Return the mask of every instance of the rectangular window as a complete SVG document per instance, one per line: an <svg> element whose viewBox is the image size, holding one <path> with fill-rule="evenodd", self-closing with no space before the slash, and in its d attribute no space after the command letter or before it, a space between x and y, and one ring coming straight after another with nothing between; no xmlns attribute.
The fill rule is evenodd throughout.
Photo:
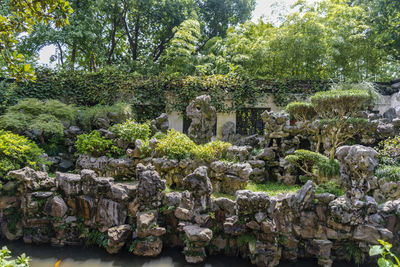
<svg viewBox="0 0 400 267"><path fill-rule="evenodd" d="M243 135L251 135L255 134L262 135L264 134L264 124L262 120L261 114L266 110L270 110L270 108L242 108L244 109L237 110L236 113L236 133Z"/></svg>

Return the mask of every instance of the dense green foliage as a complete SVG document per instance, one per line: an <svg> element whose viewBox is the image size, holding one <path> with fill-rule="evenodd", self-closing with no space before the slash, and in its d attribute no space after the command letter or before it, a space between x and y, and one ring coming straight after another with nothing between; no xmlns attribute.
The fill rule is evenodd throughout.
<svg viewBox="0 0 400 267"><path fill-rule="evenodd" d="M73 11L68 2L64 0L10 0L1 2L0 9L0 74L2 69L6 68L8 74L14 77L18 80L34 80L35 76L30 64L25 64L25 57L17 51L16 46L18 43L20 35L27 32L31 33L34 26L39 23L43 23L49 27L50 23L56 28L69 24L68 17Z"/></svg>
<svg viewBox="0 0 400 267"><path fill-rule="evenodd" d="M378 158L380 165L375 170L375 174L378 179L386 179L387 181L391 181L396 182L400 181L400 135L395 137L386 139L380 142L377 148L378 153Z"/></svg>
<svg viewBox="0 0 400 267"><path fill-rule="evenodd" d="M181 32L178 28L183 29L188 21L195 21L198 38L195 43L196 52L206 41L215 36L224 36L229 26L233 26L244 22L249 19L255 6L255 0L223 0L219 1L211 0L170 0L166 1L154 0L140 1L136 0L116 1L89 1L71 0L70 4L74 10L70 20L70 25L60 30L43 25L38 25L31 35L24 38L20 48L27 54L33 55L46 45L55 45L57 49L56 59L61 67L67 69L77 68L92 71L96 71L106 66L113 65L122 65L128 70L151 72L159 71L163 68L159 64L160 58L167 54L168 47L176 45L174 41Z"/></svg>
<svg viewBox="0 0 400 267"><path fill-rule="evenodd" d="M375 174L378 179L385 179L388 181L396 182L400 182L400 166L388 165L382 165L384 166L380 166L375 170Z"/></svg>
<svg viewBox="0 0 400 267"><path fill-rule="evenodd" d="M281 19L279 27L267 22L261 21L256 23L248 22L238 27L229 29L226 39L214 38L207 43L206 57L201 60L210 72L226 72L230 65L236 65L244 72L253 76L280 79L329 79L350 80L377 79L386 79L394 73L399 73L394 69L392 57L385 50L378 47L381 38L372 32L369 23L368 11L357 5L349 5L345 0L326 0L322 1L315 1L313 5L308 5L306 1L297 1L297 10Z"/></svg>
<svg viewBox="0 0 400 267"><path fill-rule="evenodd" d="M134 144L136 139L140 139L140 140L144 141L148 140L151 134L151 132L150 127L148 123L137 123L133 120L126 120L124 123L116 124L110 127L109 130L116 134L117 137Z"/></svg>
<svg viewBox="0 0 400 267"><path fill-rule="evenodd" d="M160 156L164 156L168 158L173 159L181 160L187 158L194 158L209 161L217 159L222 157L226 151L232 144L220 141L215 141L202 145L197 145L188 137L184 134L171 129L164 138L159 140L155 149L157 154Z"/></svg>
<svg viewBox="0 0 400 267"><path fill-rule="evenodd" d="M396 136L396 137L386 139L380 142L377 148L377 150L379 154L378 158L381 164L392 165L396 165L400 166L400 136Z"/></svg>
<svg viewBox="0 0 400 267"><path fill-rule="evenodd" d="M31 265L29 264L30 260L29 257L28 257L24 254L23 254L19 256L15 259L12 259L11 252L6 246L3 246L1 250L0 251L0 266L5 267L28 267Z"/></svg>
<svg viewBox="0 0 400 267"><path fill-rule="evenodd" d="M379 266L380 267L399 267L400 265L400 261L398 257L392 252L391 253L392 244L388 243L383 240L378 240L380 244L381 245L375 245L370 247L369 254L371 256L377 256L379 255L380 257L377 262Z"/></svg>
<svg viewBox="0 0 400 267"><path fill-rule="evenodd" d="M33 98L20 100L16 105L10 107L5 111L7 112L0 117L0 128L13 131L20 134L24 134L26 130L34 133L43 145L45 143L45 139L48 139L53 136L64 136L64 127L63 122L72 123L76 122L78 115L77 109L73 106L67 105L55 100L48 100L44 102Z"/></svg>
<svg viewBox="0 0 400 267"><path fill-rule="evenodd" d="M295 150L294 154L286 156L284 159L293 164L302 171L305 175L314 180L318 183L324 182L326 178L331 178L339 175L339 163L335 160L331 160L327 157L319 153L306 150Z"/></svg>
<svg viewBox="0 0 400 267"><path fill-rule="evenodd" d="M121 2L116 0L83 2L79 0L71 0L69 5L62 6L63 1L44 1L48 4L55 5L57 12L43 19L56 20L54 24L39 23L42 10L36 10L29 19L21 1L13 0L16 4L1 11L5 15L17 10L15 17L28 20L27 27L19 27L17 33L24 31L30 33L19 38L18 50L25 55L29 62L35 63L35 56L45 46L52 45L56 47L56 54L52 58L61 70L72 71L76 69L94 72L113 66L130 73L151 74L206 75L225 74L234 72L252 77L287 80L344 80L349 81L372 80L385 80L399 76L398 66L400 41L398 27L400 6L395 0L328 0L316 1L309 5L306 1L297 1L294 9L280 17L277 22L268 17L253 23L248 21L255 6L255 0L170 0L166 1L152 0L147 1L129 0ZM69 20L71 24L59 29L55 26L65 25L72 10L70 6L75 10ZM12 62L20 62L20 57L17 52L12 58ZM14 51L17 38L11 43ZM32 32L32 24L36 24Z"/></svg>
<svg viewBox="0 0 400 267"><path fill-rule="evenodd" d="M201 145L197 145L193 148L192 152L195 158L196 158L209 161L213 160L217 160L223 158L225 158L225 154L226 150L232 145L230 143L219 141L214 141Z"/></svg>
<svg viewBox="0 0 400 267"><path fill-rule="evenodd" d="M80 112L80 123L83 129L89 131L93 129L97 129L98 127L97 122L99 118L106 119L111 121L115 123L123 122L123 121L132 117L132 109L130 105L126 103L117 103L113 105L98 105L91 107L83 107Z"/></svg>
<svg viewBox="0 0 400 267"><path fill-rule="evenodd" d="M180 160L186 158L190 158L192 154L193 149L196 145L191 139L184 134L174 130L175 129L171 129L166 136L162 139L158 141L155 151L161 155L161 156L165 156L169 158L174 159Z"/></svg>
<svg viewBox="0 0 400 267"><path fill-rule="evenodd" d="M226 75L194 76L140 76L113 69L105 69L95 73L85 72L70 72L66 71L58 72L48 70L36 71L37 79L35 83L20 83L2 84L0 92L0 100L2 107L16 104L18 100L26 98L35 98L43 100L50 99L55 99L78 106L111 105L122 101L130 104L135 114L131 114L139 122L154 118L163 112L174 110L183 112L191 100L205 92L212 95L212 103L218 111L229 110L238 110L249 104L255 103L261 93L273 94L275 103L281 106L287 104L293 97L292 93L309 95L315 92L327 90L329 85L323 82L313 82L252 80L233 73ZM86 108L82 109L82 117L83 125L89 125L87 113L94 113L101 114L101 108L86 111ZM227 95L235 97L233 105L228 105L222 101Z"/></svg>
<svg viewBox="0 0 400 267"><path fill-rule="evenodd" d="M286 109L295 119L303 122L303 127L314 135L317 142L316 148L316 152L320 152L319 151L323 136L330 141L323 144L327 154L329 151L330 159L333 160L338 147L344 144L363 130L368 121L363 118L359 118L359 112L368 109L377 99L375 90L367 83L353 84L347 84L341 83L332 86L331 90L316 93L312 95L309 102L294 102L287 105Z"/></svg>
<svg viewBox="0 0 400 267"><path fill-rule="evenodd" d="M296 101L289 103L286 107L286 111L290 114L298 121L306 121L311 120L316 117L316 113L312 104L307 102L303 102Z"/></svg>
<svg viewBox="0 0 400 267"><path fill-rule="evenodd" d="M40 165L45 164L43 165L49 164L41 156L44 151L38 147L35 143L29 140L25 137L12 133L8 131L0 130L0 177L4 177L9 171L19 169L28 166L35 169L39 169Z"/></svg>
<svg viewBox="0 0 400 267"><path fill-rule="evenodd" d="M317 194L328 193L333 194L337 197L344 195L345 191L345 189L336 182L334 181L330 181L316 185L315 191Z"/></svg>
<svg viewBox="0 0 400 267"><path fill-rule="evenodd" d="M275 196L284 193L294 193L301 188L297 185L287 185L279 183L258 184L251 182L250 182L246 185L245 189L248 190L255 192L260 192L260 191L268 193L269 196Z"/></svg>
<svg viewBox="0 0 400 267"><path fill-rule="evenodd" d="M82 154L86 154L91 155L95 157L105 156L105 155L110 157L114 155L118 155L121 154L121 150L113 144L113 140L106 139L105 137L101 136L99 132L95 130L88 134L82 134L78 136L75 144L76 150L77 148L77 153Z"/></svg>

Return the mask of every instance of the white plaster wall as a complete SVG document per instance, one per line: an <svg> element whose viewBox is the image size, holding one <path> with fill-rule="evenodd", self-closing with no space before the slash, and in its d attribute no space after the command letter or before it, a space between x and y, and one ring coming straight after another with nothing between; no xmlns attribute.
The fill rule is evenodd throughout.
<svg viewBox="0 0 400 267"><path fill-rule="evenodd" d="M183 118L180 114L179 112L175 111L172 112L168 114L169 129L175 129L176 131L183 132Z"/></svg>
<svg viewBox="0 0 400 267"><path fill-rule="evenodd" d="M388 110L390 108L395 108L398 115L400 116L400 92L398 92L391 95L381 96L381 103L377 105L376 105L375 109L379 111L380 114L382 114Z"/></svg>
<svg viewBox="0 0 400 267"><path fill-rule="evenodd" d="M231 121L235 123L236 126L236 113L234 112L230 112L232 113L217 113L217 138L222 138L222 130L223 126L226 122Z"/></svg>

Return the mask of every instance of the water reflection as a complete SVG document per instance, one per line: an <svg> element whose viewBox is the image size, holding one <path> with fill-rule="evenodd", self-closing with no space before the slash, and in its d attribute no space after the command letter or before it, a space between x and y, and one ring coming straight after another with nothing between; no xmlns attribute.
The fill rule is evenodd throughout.
<svg viewBox="0 0 400 267"><path fill-rule="evenodd" d="M63 248L57 248L46 245L27 245L20 241L16 242L12 242L0 240L0 247L6 245L12 252L13 256L19 255L25 252L32 260L31 267L54 267L55 263L61 259L62 261L59 267L151 267L223 267L227 266L232 267L254 267L249 260L237 257L217 256L209 256L206 263L194 265L186 263L182 254L176 249L164 249L161 255L156 258L138 257L126 251L124 251L116 255L107 254L104 249L96 248L85 248L68 246ZM295 263L281 263L278 267L318 267L316 260L302 260ZM347 263L335 263L333 267L353 267L354 265ZM368 264L363 266L370 267L375 265Z"/></svg>

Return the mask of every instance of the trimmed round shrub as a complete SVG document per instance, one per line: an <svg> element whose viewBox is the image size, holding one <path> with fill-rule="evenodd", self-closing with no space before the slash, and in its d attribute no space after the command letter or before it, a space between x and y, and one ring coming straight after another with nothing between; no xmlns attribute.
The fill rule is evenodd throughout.
<svg viewBox="0 0 400 267"><path fill-rule="evenodd" d="M290 114L298 121L305 121L310 120L315 117L316 117L317 113L316 113L312 104L307 102L300 102L297 101L289 103L286 107L286 111Z"/></svg>

